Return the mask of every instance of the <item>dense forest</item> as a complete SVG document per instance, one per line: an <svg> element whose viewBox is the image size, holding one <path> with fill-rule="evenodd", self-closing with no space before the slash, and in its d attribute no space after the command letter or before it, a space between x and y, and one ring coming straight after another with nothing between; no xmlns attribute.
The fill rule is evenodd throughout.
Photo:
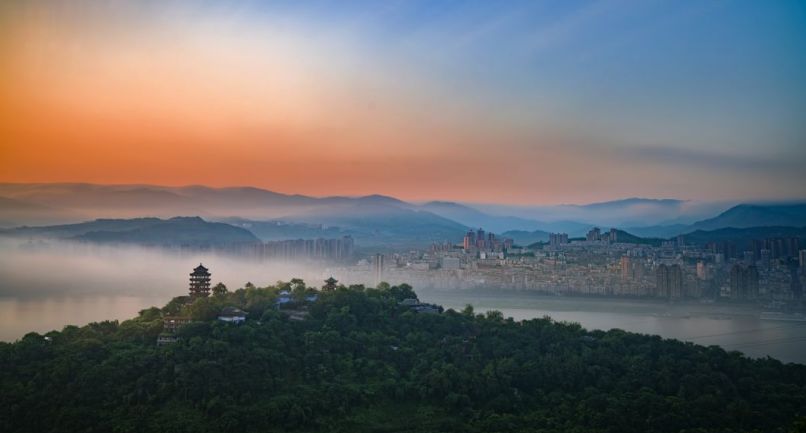
<svg viewBox="0 0 806 433"><path fill-rule="evenodd" d="M806 365L784 364L772 359L751 360L736 352L619 331L586 331L578 325L544 319L513 321L496 312L476 315L471 307L435 314L419 313L400 302L417 296L409 286L345 287L320 292L296 280L262 289L252 285L233 291L217 285L212 296L190 302L178 297L162 309L151 307L129 321L96 323L41 335L32 333L14 343L0 343L0 432L269 432L273 431L502 432L806 432ZM178 329L179 342L157 347L165 315L189 315L195 321ZM215 320L224 306L239 307L248 313L248 320L240 325ZM280 292L288 290L291 301L278 307Z"/></svg>

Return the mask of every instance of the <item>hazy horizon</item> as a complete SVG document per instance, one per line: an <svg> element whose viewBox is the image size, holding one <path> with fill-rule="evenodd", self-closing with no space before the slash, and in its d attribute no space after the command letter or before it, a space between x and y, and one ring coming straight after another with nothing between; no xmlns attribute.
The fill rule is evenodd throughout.
<svg viewBox="0 0 806 433"><path fill-rule="evenodd" d="M754 198L714 200L700 199L691 199L684 196L643 196L626 194L587 201L525 202L527 203L510 202L461 200L448 197L440 197L429 199L410 198L403 196L397 196L382 191L378 191L358 194L305 194L297 191L276 189L269 186L260 186L245 184L219 185L198 183L159 184L146 182L130 183L113 183L70 181L24 182L0 182L1 185L78 185L127 188L132 187L167 188L192 188L199 187L217 190L257 189L287 196L301 196L320 199L331 198L362 198L375 196L392 198L413 204L424 204L436 202L456 203L471 206L505 206L515 208L584 206L636 200L642 200L658 202L671 201L693 204L722 204L727 206L739 204L782 204L806 202L806 195L777 198L768 198L762 197Z"/></svg>

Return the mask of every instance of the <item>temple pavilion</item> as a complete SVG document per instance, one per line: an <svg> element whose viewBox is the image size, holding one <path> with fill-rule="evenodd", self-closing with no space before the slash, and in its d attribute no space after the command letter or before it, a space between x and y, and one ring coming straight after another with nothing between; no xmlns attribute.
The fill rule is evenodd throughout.
<svg viewBox="0 0 806 433"><path fill-rule="evenodd" d="M201 264L190 274L190 282L189 291L191 297L205 297L209 296L210 288L211 275L208 269Z"/></svg>
<svg viewBox="0 0 806 433"><path fill-rule="evenodd" d="M325 281L325 285L323 286L323 290L326 290L331 291L336 289L338 281L331 276L326 280Z"/></svg>

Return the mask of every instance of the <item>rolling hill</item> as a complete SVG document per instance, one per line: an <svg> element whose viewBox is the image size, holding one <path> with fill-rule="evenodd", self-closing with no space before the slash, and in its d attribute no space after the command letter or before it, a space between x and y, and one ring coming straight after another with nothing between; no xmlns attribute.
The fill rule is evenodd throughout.
<svg viewBox="0 0 806 433"><path fill-rule="evenodd" d="M730 227L739 228L770 226L778 226L801 227L806 226L806 202L796 204L779 204L775 205L743 204L735 206L713 218L696 222L690 226L691 231L698 230L711 230Z"/></svg>
<svg viewBox="0 0 806 433"><path fill-rule="evenodd" d="M157 218L117 219L103 219L77 224L37 227L25 227L0 231L4 236L35 238L43 238L104 243L148 245L221 245L256 242L260 240L256 236L247 230L224 223L208 222L198 217L176 217L165 220Z"/></svg>
<svg viewBox="0 0 806 433"><path fill-rule="evenodd" d="M714 217L698 221L691 224L683 224L665 225L625 228L630 232L640 236L649 237L659 237L668 238L683 234L687 234L698 231L709 231L727 228L776 227L806 227L806 203L790 203L788 204L739 204L728 209Z"/></svg>
<svg viewBox="0 0 806 433"><path fill-rule="evenodd" d="M752 240L758 239L759 240L771 238L799 238L806 241L806 226L800 227L763 226L761 227L733 228L732 227L713 230L699 230L685 234L684 236L686 243L702 246L710 242L723 242L725 241L734 243L741 249L745 249L749 248Z"/></svg>
<svg viewBox="0 0 806 433"><path fill-rule="evenodd" d="M424 246L433 241L459 241L468 228L462 224L427 211L415 205L382 195L372 195L360 197L313 197L283 194L252 187L226 188L214 188L203 186L169 187L145 185L39 184L0 184L0 197L37 207L52 207L75 213L118 220L136 218L146 215L168 218L178 215L198 215L208 220L227 221L245 221L275 234L263 238L275 240L282 230L290 235L289 226L323 226L329 236L334 228L340 234L352 234L362 246L386 246L392 248ZM52 234L62 230L75 230L80 227L48 227ZM115 238L121 235L98 235L99 239ZM310 230L295 230L300 233L312 234ZM32 224L26 220L19 221L15 223Z"/></svg>

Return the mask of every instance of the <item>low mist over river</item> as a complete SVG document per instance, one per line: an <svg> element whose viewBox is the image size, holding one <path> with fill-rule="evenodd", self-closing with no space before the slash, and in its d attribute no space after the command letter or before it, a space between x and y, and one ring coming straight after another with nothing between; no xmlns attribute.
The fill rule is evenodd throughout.
<svg viewBox="0 0 806 433"><path fill-rule="evenodd" d="M61 244L32 244L16 241L0 243L0 327L0 340L13 341L32 331L42 333L69 325L83 325L93 321L129 319L146 307L163 305L174 296L186 294L188 273L201 261L211 269L214 283L222 281L231 289L241 288L247 281L262 286L301 276L311 285L318 285L326 271L323 267L259 263L219 256L169 254L156 250L137 248L92 247L85 245ZM672 304L656 301L595 298L573 298L542 296L526 292L434 291L415 288L423 301L441 304L447 308L461 309L471 303L478 312L496 309L517 320L548 316L560 321L578 322L587 329L618 329L679 339L705 345L718 345L728 350L737 350L754 357L770 356L783 361L806 363L806 322L776 322L759 320L758 308L717 304L687 303Z"/></svg>
<svg viewBox="0 0 806 433"><path fill-rule="evenodd" d="M188 274L201 262L212 271L212 283L222 282L232 289L242 287L247 282L262 286L296 277L312 279L321 277L322 268L286 263L258 262L227 255L171 252L156 248L106 246L86 243L6 240L0 242L0 297L40 298L47 295L63 296L96 295L152 296L170 298L187 293Z"/></svg>

